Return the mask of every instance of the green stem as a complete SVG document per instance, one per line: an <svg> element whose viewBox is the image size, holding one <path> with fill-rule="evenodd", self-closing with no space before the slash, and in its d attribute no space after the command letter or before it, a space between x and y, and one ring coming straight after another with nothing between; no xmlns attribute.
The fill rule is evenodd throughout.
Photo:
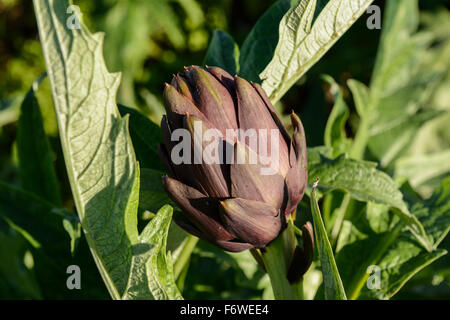
<svg viewBox="0 0 450 320"><path fill-rule="evenodd" d="M335 213L337 216L334 222L331 233L331 245L334 246L336 242L343 223L351 198L350 194L346 193L342 201L341 205L336 213Z"/></svg>
<svg viewBox="0 0 450 320"><path fill-rule="evenodd" d="M189 260L190 257L192 252L196 245L199 239L196 237L192 235L188 235L186 242L182 250L175 263L174 264L174 275L175 279L177 279L183 270L184 267Z"/></svg>
<svg viewBox="0 0 450 320"><path fill-rule="evenodd" d="M304 294L303 283L303 279L296 284L292 285L293 290L294 294L296 300L305 300Z"/></svg>
<svg viewBox="0 0 450 320"><path fill-rule="evenodd" d="M275 299L278 300L291 300L295 299L295 297L293 289L289 283L287 277L287 272L288 266L286 265L285 248L283 238L283 236L279 236L278 238L273 241L263 250L262 254L262 258L267 272L268 272L272 287Z"/></svg>

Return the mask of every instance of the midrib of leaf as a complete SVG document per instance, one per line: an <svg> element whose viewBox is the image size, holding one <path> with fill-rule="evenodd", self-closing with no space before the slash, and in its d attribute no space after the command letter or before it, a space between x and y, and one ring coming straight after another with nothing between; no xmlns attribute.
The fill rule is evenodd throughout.
<svg viewBox="0 0 450 320"><path fill-rule="evenodd" d="M262 86L268 94L272 102L277 102L291 86L325 54L329 49L350 26L357 20L370 4L374 0L366 0L364 1L356 0L358 2L356 10L351 9L353 13L350 19L339 28L337 28L338 20L341 6L345 1L348 8L352 7L353 0L331 0L325 7L319 15L310 29L299 42L297 38L291 41L295 44L288 59L288 63L283 66L277 59L277 54L280 51L286 52L282 48L286 45L281 41L279 41L274 57L259 77L264 80ZM306 44L312 43L317 44L318 40L313 38L320 33L319 28L325 29L326 22L331 15L333 19L333 32L327 35L327 41L318 48L312 55ZM307 52L310 56L305 63L301 64L299 68L290 74L291 66L293 59L301 54L300 50L305 43L303 53ZM315 5L315 1L302 0L296 8L291 8L282 20L282 24L288 16L299 6L303 5L308 1L308 6L312 4L314 12ZM299 29L304 26L303 15L298 19L296 37ZM282 74L279 80L275 79L276 69L283 69ZM282 30L290 27L281 25L280 30L280 40L283 39ZM310 11L306 10L302 12L307 13ZM306 19L311 18L307 15Z"/></svg>

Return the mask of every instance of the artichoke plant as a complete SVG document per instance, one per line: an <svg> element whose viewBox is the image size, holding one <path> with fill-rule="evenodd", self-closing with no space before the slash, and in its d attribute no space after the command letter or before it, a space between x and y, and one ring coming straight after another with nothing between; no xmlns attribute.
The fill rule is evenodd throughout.
<svg viewBox="0 0 450 320"><path fill-rule="evenodd" d="M258 84L249 82L237 76L233 76L218 67L205 67L191 66L173 77L171 84L166 84L164 95L164 102L166 113L161 122L163 141L159 148L160 156L169 174L163 178L163 185L170 197L181 209L183 214L174 218L176 223L188 232L226 250L236 252L252 248L264 248L283 231L291 214L295 214L296 208L304 194L307 182L307 167L305 135L301 121L295 113L290 114L294 132L291 138L281 122L272 104L263 90ZM200 161L207 148L212 148L198 135L212 128L220 137L214 146L220 155L221 162ZM250 143L249 135L243 134L252 130L256 132L272 132L278 143L275 147L267 136L257 134L258 148ZM262 174L265 164L261 159L263 151L271 159L277 159L276 170L268 174ZM192 148L192 152L185 149L180 153L177 130L189 133L189 141L181 141ZM227 160L241 158L247 160L256 155L257 163L231 161ZM239 132L230 138L229 132ZM173 156L180 157L187 161L180 161Z"/></svg>

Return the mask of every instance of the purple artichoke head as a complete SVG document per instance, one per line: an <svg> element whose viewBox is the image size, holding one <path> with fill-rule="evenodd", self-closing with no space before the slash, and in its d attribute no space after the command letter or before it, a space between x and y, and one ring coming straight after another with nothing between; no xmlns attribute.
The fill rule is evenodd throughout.
<svg viewBox="0 0 450 320"><path fill-rule="evenodd" d="M248 82L237 76L233 77L221 68L191 66L173 77L171 84L166 84L164 92L164 103L167 115L163 117L161 125L164 142L159 147L160 156L169 174L162 179L165 190L182 211L181 215L175 217L176 223L190 233L229 251L240 251L251 248L263 248L278 236L286 226L287 217L295 212L297 206L304 194L307 182L306 144L303 126L298 116L292 113L291 120L294 131L292 138L286 131L266 94L258 84Z"/></svg>

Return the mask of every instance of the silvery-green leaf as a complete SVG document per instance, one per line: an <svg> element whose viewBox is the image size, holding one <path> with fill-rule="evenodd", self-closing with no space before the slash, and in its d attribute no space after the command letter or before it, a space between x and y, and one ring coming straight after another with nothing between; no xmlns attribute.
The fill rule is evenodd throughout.
<svg viewBox="0 0 450 320"><path fill-rule="evenodd" d="M373 0L333 0L329 1L311 25L315 10L316 0L301 0L284 15L279 27L279 40L273 58L260 75L263 80L263 88L273 102L278 101L291 86L316 63L364 12Z"/></svg>
<svg viewBox="0 0 450 320"><path fill-rule="evenodd" d="M111 295L115 300L125 297L153 297L157 299L177 296L173 294L163 294L154 287L167 292L178 291L173 283L164 279L172 277L171 262L167 262L168 267L150 264L149 268L155 267L155 273L146 280L149 284L147 291L139 290L139 296L126 294L130 284L144 279L134 279L136 269L142 268L138 263L146 263L143 247L150 249L150 244L143 243L144 240L154 241L146 236L151 231L146 228L146 233L139 236L137 228L137 211L139 195L139 170L128 130L128 119L120 117L115 100L116 92L120 82L120 75L107 72L102 53L104 37L100 34L91 35L82 23L69 24L66 11L71 2L64 0L35 0L34 5L38 26L52 92L65 162L75 204L86 238L99 271ZM165 255L165 251L157 253Z"/></svg>
<svg viewBox="0 0 450 320"><path fill-rule="evenodd" d="M139 236L139 241L132 246L133 254L130 275L124 295L122 299L151 299L166 300L183 299L176 286L173 274L173 266L170 252L166 253L167 236L172 216L173 209L168 204L160 209L156 215L148 224Z"/></svg>

